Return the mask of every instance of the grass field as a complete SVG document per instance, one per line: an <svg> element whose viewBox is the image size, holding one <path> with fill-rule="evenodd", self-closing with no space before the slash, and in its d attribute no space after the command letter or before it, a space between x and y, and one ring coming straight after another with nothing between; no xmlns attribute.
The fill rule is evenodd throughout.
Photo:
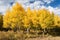
<svg viewBox="0 0 60 40"><path fill-rule="evenodd" d="M44 35L46 36L39 35L41 36L37 35L39 36L33 35L35 36L31 35L33 37L26 37L26 35L22 33L17 31L18 32L10 31L4 32L6 31L0 31L0 40L60 40L60 36L54 36L48 35L50 36Z"/></svg>
<svg viewBox="0 0 60 40"><path fill-rule="evenodd" d="M60 40L60 37L48 37L40 38L42 37L39 37L35 38L28 38L25 40Z"/></svg>

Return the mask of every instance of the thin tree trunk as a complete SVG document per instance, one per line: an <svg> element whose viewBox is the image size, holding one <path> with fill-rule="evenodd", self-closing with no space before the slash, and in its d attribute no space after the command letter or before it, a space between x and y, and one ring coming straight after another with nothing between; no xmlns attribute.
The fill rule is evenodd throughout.
<svg viewBox="0 0 60 40"><path fill-rule="evenodd" d="M29 36L29 32L30 28L31 27L27 28L27 36Z"/></svg>
<svg viewBox="0 0 60 40"><path fill-rule="evenodd" d="M45 29L43 29L43 38L45 35Z"/></svg>
<svg viewBox="0 0 60 40"><path fill-rule="evenodd" d="M37 26L36 29L36 37L38 35L37 30Z"/></svg>

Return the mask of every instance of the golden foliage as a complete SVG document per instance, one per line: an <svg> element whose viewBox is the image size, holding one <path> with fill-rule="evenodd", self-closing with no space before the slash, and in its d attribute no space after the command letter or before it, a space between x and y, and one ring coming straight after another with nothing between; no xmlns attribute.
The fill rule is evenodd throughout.
<svg viewBox="0 0 60 40"><path fill-rule="evenodd" d="M5 19L3 19L4 23L3 21L4 24L3 25L6 29L7 27L12 28L16 28L14 27L18 28L23 27L27 28L32 27L41 27L43 29L47 28L48 27L53 25L57 25L60 26L60 19L57 15L56 17L53 12L51 14L48 10L44 9L41 9L37 10L33 9L35 10L32 10L28 7L26 12L23 7L22 8L21 4L17 3L16 4L12 6L12 9L7 11L3 18ZM32 25L33 26L31 26L31 25ZM41 26L39 26L39 25L40 25Z"/></svg>

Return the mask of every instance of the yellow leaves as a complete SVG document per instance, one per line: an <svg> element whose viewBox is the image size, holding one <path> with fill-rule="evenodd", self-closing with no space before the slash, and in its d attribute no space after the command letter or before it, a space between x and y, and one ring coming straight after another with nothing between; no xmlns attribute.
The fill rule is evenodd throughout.
<svg viewBox="0 0 60 40"><path fill-rule="evenodd" d="M2 22L4 23L3 26L4 28L8 28L9 27L9 23L8 22L10 21L5 20L7 21Z"/></svg>
<svg viewBox="0 0 60 40"><path fill-rule="evenodd" d="M12 26L11 28L13 28L17 25L16 24L12 23L11 27Z"/></svg>
<svg viewBox="0 0 60 40"><path fill-rule="evenodd" d="M18 3L17 3L14 5L13 6L11 10L9 9L6 13L3 18L4 18L3 21L4 21L3 24L4 22L3 26L6 27L13 28L19 26L17 27L20 27L22 23L21 22L25 13L25 11L22 6ZM16 25L17 25L17 26L16 26Z"/></svg>
<svg viewBox="0 0 60 40"><path fill-rule="evenodd" d="M54 17L55 25L59 24L57 23L58 21L58 16L56 16Z"/></svg>
<svg viewBox="0 0 60 40"><path fill-rule="evenodd" d="M24 24L24 27L28 28L29 24L29 20L26 15L25 17L24 15L24 19L22 20Z"/></svg>
<svg viewBox="0 0 60 40"><path fill-rule="evenodd" d="M24 27L27 28L33 25L33 27L39 27L40 24L42 29L46 28L47 26L51 26L54 20L54 25L59 25L60 26L60 18L57 16L54 15L54 13L51 14L51 13L47 10L46 9L39 9L39 10L36 10L34 9L34 10L32 10L28 6L27 11L24 10L24 8L19 3L16 3L15 5L13 5L12 10L9 10L6 12L6 15L4 15L4 17L3 17L4 19L3 20L5 21L3 22L5 27L10 27L10 28L14 28L15 26L17 27L18 26L18 28L23 26ZM16 25L18 25L16 26ZM11 27L10 26L11 26Z"/></svg>
<svg viewBox="0 0 60 40"><path fill-rule="evenodd" d="M32 20L33 25L36 26L39 24L39 26L40 24L42 28L46 28L47 26L52 24L52 19L54 18L51 18L55 15L52 15L49 11L45 9L37 10L32 10L29 8L28 7L27 13L27 17L31 20Z"/></svg>
<svg viewBox="0 0 60 40"><path fill-rule="evenodd" d="M29 6L27 9L27 12L30 12L31 10Z"/></svg>
<svg viewBox="0 0 60 40"><path fill-rule="evenodd" d="M39 21L39 23L43 29L47 27L49 25L51 25L52 21L52 17L49 11L44 9L40 10L38 10L38 13L39 17L38 15Z"/></svg>
<svg viewBox="0 0 60 40"><path fill-rule="evenodd" d="M21 4L17 3L14 5L13 4L12 11L18 12L20 11L24 12L25 11Z"/></svg>
<svg viewBox="0 0 60 40"><path fill-rule="evenodd" d="M2 25L5 27L3 28L8 28L8 25L6 24Z"/></svg>
<svg viewBox="0 0 60 40"><path fill-rule="evenodd" d="M60 17L57 15L55 15L54 18L54 25L60 26Z"/></svg>
<svg viewBox="0 0 60 40"><path fill-rule="evenodd" d="M17 4L13 5L12 9L15 10L19 10L23 11L23 9L21 5L22 4L16 3Z"/></svg>
<svg viewBox="0 0 60 40"><path fill-rule="evenodd" d="M42 23L41 25L42 29L45 29L47 27L46 24Z"/></svg>

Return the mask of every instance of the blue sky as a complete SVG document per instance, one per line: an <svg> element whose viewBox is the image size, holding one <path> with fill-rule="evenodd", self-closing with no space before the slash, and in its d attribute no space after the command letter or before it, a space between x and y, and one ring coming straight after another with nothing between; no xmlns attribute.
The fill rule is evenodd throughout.
<svg viewBox="0 0 60 40"><path fill-rule="evenodd" d="M59 7L60 5L60 0L55 0L49 4L50 6L55 7Z"/></svg>
<svg viewBox="0 0 60 40"><path fill-rule="evenodd" d="M7 9L11 7L13 3L14 4L16 2L21 3L19 4L23 4L21 5L26 9L28 7L30 7L32 9L38 9L45 8L49 10L50 11L52 11L56 14L60 15L60 0L0 0L0 12L2 12L4 14L6 10Z"/></svg>

